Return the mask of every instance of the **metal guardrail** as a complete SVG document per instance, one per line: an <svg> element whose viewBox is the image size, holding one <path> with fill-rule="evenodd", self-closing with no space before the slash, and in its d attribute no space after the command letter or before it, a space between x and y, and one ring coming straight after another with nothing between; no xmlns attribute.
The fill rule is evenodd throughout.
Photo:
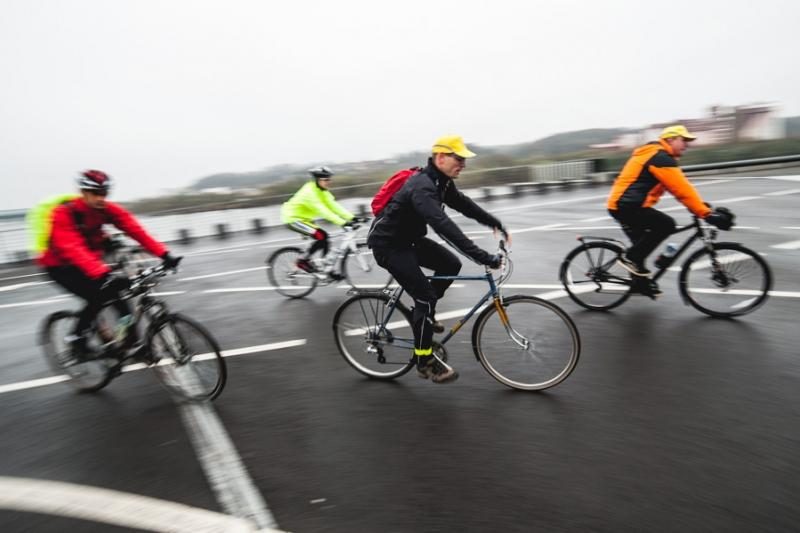
<svg viewBox="0 0 800 533"><path fill-rule="evenodd" d="M257 233L265 231L279 219L277 214L280 204L270 206L238 210L197 212L190 215L156 216L145 223L164 241L189 243L199 237L225 238L231 234L246 231ZM617 172L591 172L590 160L552 163L552 169L544 168L549 165L526 165L489 169L478 169L470 171L470 176L485 172L487 177L494 173L506 173L522 177L519 181L494 182L492 186L477 186L466 190L474 191L485 200L495 197L512 196L544 192L551 188L566 188L601 185L612 181ZM25 249L26 242L24 221L20 218L17 224L7 222L0 230L0 263L24 263L28 261L28 253ZM793 155L681 166L685 173L800 163L800 154ZM331 189L335 192L372 186L376 191L383 181L344 186ZM355 197L345 200L352 210L360 214L365 214L367 205L355 204ZM199 230L198 225L213 229L204 231ZM291 194L275 196L289 198ZM184 216L193 218L183 220Z"/></svg>
<svg viewBox="0 0 800 533"><path fill-rule="evenodd" d="M720 170L732 168L742 168L754 166L800 162L800 154L795 155L778 156L762 158L723 162L689 165L680 167L686 172L706 170Z"/></svg>

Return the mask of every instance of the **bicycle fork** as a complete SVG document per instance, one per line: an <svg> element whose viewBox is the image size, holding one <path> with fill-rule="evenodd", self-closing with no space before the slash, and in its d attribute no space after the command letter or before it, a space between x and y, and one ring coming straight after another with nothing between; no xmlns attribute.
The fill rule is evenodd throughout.
<svg viewBox="0 0 800 533"><path fill-rule="evenodd" d="M501 298L495 296L494 300L494 304L500 318L501 322L509 336L518 346L524 350L528 350L531 344L529 339L518 333L511 324L507 313L502 303Z"/></svg>

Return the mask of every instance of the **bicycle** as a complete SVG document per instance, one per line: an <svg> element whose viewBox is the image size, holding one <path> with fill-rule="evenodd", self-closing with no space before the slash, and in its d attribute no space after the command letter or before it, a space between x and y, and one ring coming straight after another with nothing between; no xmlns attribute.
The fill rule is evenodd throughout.
<svg viewBox="0 0 800 533"><path fill-rule="evenodd" d="M503 268L497 281L487 266L484 275L432 276L427 278L467 281L486 281L490 288L480 299L450 330L442 340L433 344L433 355L445 362L449 357L444 345L485 305L489 304L477 315L472 332L472 344L474 355L488 373L499 382L514 389L533 391L544 390L562 382L574 371L579 358L581 346L578 330L568 315L552 302L528 295L502 296L501 286L511 275L513 267L504 244L500 240L499 251L503 256ZM404 290L400 287L395 289L369 290L351 290L352 296L337 309L332 322L337 349L350 366L367 377L380 380L392 380L405 374L416 365L410 309L399 300Z"/></svg>
<svg viewBox="0 0 800 533"><path fill-rule="evenodd" d="M392 279L388 273L377 265L371 251L364 241L359 242L358 230L366 221L356 222L343 227L342 231L333 233L330 240L340 240L339 244L322 259L311 258L317 272L308 272L298 267L297 261L306 255L306 251L296 246L283 247L277 250L266 259L268 280L277 292L289 298L295 299L307 296L319 285L324 286L344 280L353 288L383 288L388 286Z"/></svg>
<svg viewBox="0 0 800 533"><path fill-rule="evenodd" d="M676 229L673 234L694 230L672 257L659 264L651 279L656 282L667 270L679 270L679 289L683 302L710 316L717 317L735 317L754 311L765 302L772 286L772 274L767 262L757 253L737 242L715 242L719 231L702 224L696 216L691 223ZM560 267L559 278L571 299L586 309L600 311L610 310L622 304L634 293L648 294L647 279L637 279L617 263L617 259L627 250L624 243L612 238L579 236L580 245L568 253ZM702 241L703 247L692 253L680 267L671 267L677 260L696 240Z"/></svg>
<svg viewBox="0 0 800 533"><path fill-rule="evenodd" d="M183 315L170 312L164 302L153 297L152 291L168 271L162 264L143 270L131 279L131 287L120 296L125 299L137 299L131 315L117 320L111 315L110 301L105 303L87 336L86 356L77 358L73 355L66 339L74 330L78 315L75 311L58 311L47 316L42 323L39 338L49 365L57 373L65 372L71 384L80 392L92 392L100 390L124 372L151 366L164 386L179 397L192 401L213 400L222 392L227 378L226 366L216 340L203 326ZM144 337L139 337L137 327L145 332ZM144 343L135 343L135 338L144 338Z"/></svg>

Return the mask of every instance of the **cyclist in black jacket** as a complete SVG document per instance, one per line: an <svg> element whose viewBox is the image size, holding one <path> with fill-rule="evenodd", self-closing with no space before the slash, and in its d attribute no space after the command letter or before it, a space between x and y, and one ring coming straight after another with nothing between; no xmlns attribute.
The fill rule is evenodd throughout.
<svg viewBox="0 0 800 533"><path fill-rule="evenodd" d="M455 370L432 355L432 339L434 331L443 333L444 327L434 319L436 304L452 282L448 280L428 281L421 267L433 270L435 275L451 276L460 273L461 262L452 252L425 236L428 225L453 247L477 263L495 268L501 267L501 258L482 249L466 236L444 211L445 205L487 226L500 231L508 240L508 234L499 220L485 211L457 189L454 182L465 166L466 159L475 156L458 136L447 136L436 140L427 167L408 179L374 220L367 241L378 264L387 269L415 301L412 321L418 372L421 377L439 384L455 380L458 376Z"/></svg>

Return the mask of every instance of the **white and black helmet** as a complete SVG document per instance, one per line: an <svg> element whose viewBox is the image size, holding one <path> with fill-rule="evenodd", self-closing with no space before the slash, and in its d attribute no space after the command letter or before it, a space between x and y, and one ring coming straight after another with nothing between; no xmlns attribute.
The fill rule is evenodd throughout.
<svg viewBox="0 0 800 533"><path fill-rule="evenodd" d="M109 175L104 172L97 170L88 170L81 173L77 178L78 188L82 190L102 191L103 192L108 193L111 187L111 179Z"/></svg>
<svg viewBox="0 0 800 533"><path fill-rule="evenodd" d="M309 169L309 172L313 178L317 179L322 178L328 178L334 175L333 171L329 167L325 166L315 167L316 168Z"/></svg>

